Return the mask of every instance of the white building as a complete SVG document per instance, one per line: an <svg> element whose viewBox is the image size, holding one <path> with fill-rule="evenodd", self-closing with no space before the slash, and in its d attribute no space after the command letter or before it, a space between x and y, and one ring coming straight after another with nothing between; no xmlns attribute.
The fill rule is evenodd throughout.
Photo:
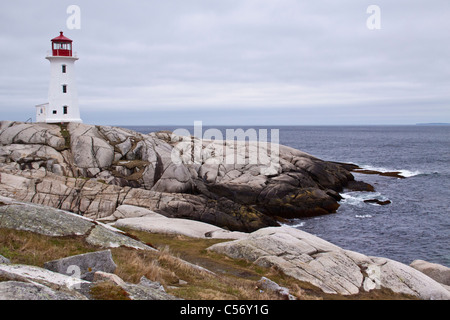
<svg viewBox="0 0 450 320"><path fill-rule="evenodd" d="M36 122L57 123L78 122L82 122L78 104L78 96L75 78L74 62L79 59L72 54L72 41L63 35L62 31L59 36L51 40L52 44L52 49L51 54L46 57L50 62L51 71L50 76L50 82L48 94L48 103L42 104L36 106Z"/></svg>

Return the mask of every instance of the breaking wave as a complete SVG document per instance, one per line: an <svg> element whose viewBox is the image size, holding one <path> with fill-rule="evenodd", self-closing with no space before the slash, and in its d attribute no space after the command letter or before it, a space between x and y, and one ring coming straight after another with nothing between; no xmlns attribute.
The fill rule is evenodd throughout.
<svg viewBox="0 0 450 320"><path fill-rule="evenodd" d="M416 176L424 173L420 171L416 170L413 171L405 169L392 169L381 167L376 167L368 165L363 165L359 168L366 170L376 171L384 173L391 172L399 172L399 175L406 178Z"/></svg>
<svg viewBox="0 0 450 320"><path fill-rule="evenodd" d="M349 192L340 194L342 198L343 199L339 202L342 204L346 204L355 206L360 207L362 207L369 204L372 205L377 205L379 204L373 203L367 203L364 201L370 200L374 200L385 201L389 200L388 198L382 195L378 192L365 192L355 191L353 192Z"/></svg>
<svg viewBox="0 0 450 320"><path fill-rule="evenodd" d="M305 222L297 219L292 219L288 222L290 223L281 223L282 226L287 226L295 228L299 228L304 226L305 224Z"/></svg>

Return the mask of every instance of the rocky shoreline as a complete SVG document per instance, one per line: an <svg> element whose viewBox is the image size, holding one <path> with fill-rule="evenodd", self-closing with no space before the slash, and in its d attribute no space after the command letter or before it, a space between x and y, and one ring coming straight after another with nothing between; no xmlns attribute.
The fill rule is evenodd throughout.
<svg viewBox="0 0 450 320"><path fill-rule="evenodd" d="M346 188L357 190L371 189L371 185L355 180L352 174L342 165L321 160L301 151L277 144L278 153L273 163L251 163L253 155L270 154L271 145L267 146L238 145L235 141L201 141L193 137L182 137L166 132L143 134L120 128L79 124L58 125L54 124L36 124L2 121L0 125L0 172L1 176L0 195L23 201L46 205L70 211L95 219L114 220L113 212L121 205L136 205L155 211L169 217L193 219L236 231L251 232L263 227L279 225L277 220L327 214L336 212L341 198L339 192ZM181 143L190 148L200 148L204 154L198 162L176 164L172 160L173 151ZM224 148L243 157L243 163L228 163Z"/></svg>
<svg viewBox="0 0 450 320"><path fill-rule="evenodd" d="M243 259L261 267L275 268L293 279L310 284L325 294L351 296L359 293L383 289L421 299L450 299L448 288L448 268L424 263L411 264L417 269L386 258L370 257L341 248L305 232L281 225L280 220L335 213L343 190L374 191L371 185L355 179L351 172L368 173L355 165L324 161L301 151L281 145L253 145L249 142L243 144L227 141L205 141L192 137L184 137L165 132L143 134L120 128L79 124L36 124L2 121L0 127L0 230L21 230L53 237L81 236L87 244L104 249L115 247L131 247L135 250L156 250L116 228L122 228L154 234L177 235L201 239L222 239L227 241L210 246L207 250L234 259ZM48 271L32 269L40 275L47 274L44 280L28 279L22 275L31 271L25 266L8 266L0 260L0 297L8 298L10 293L28 289L36 282L49 288L33 288L37 292L48 292L43 296L58 299L90 299L89 295L57 283L49 284ZM136 286L116 278L110 269L98 270L97 279L108 279L133 296L133 292L141 292L135 299L171 299L175 297L148 289L148 279ZM174 148L188 155L197 148L201 151L201 159L174 164L173 157ZM273 155L274 148L279 152L269 162L255 163L250 161L255 154ZM244 163L228 163L224 148L243 156ZM59 288L65 293L61 296L56 292Z"/></svg>

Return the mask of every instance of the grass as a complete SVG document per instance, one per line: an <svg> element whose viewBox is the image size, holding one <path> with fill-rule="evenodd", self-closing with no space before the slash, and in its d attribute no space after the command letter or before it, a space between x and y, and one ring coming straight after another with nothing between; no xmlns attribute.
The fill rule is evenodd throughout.
<svg viewBox="0 0 450 320"><path fill-rule="evenodd" d="M19 231L7 229L0 229L0 254L10 259L12 263L19 264L27 264L42 267L45 262L68 256L73 255L96 251L98 249L85 243L80 237L49 237L25 231Z"/></svg>
<svg viewBox="0 0 450 320"><path fill-rule="evenodd" d="M90 294L93 300L131 300L127 292L119 286L116 285L110 282L105 281L101 281L96 283L90 290Z"/></svg>
<svg viewBox="0 0 450 320"><path fill-rule="evenodd" d="M261 291L257 286L257 281L264 276L289 289L291 294L299 299L308 300L325 299L329 300L342 299L412 299L408 296L396 294L386 289L372 291L351 296L331 295L324 294L321 290L308 283L294 279L273 268L263 268L244 260L237 260L206 250L209 246L227 240L207 239L195 239L182 236L155 234L131 230L126 230L130 236L137 238L146 243L151 243L159 251L146 251L127 248L123 247L111 249L114 261L118 265L115 273L125 281L132 283L138 283L142 276L162 284L168 293L183 299L192 300L234 300L275 300L281 298L276 293L268 291ZM18 231L0 228L0 254L11 260L12 263L33 265L42 267L45 262L73 255L102 250L85 242L83 237L51 237L24 231ZM115 300L130 299L124 290L111 283L99 282L94 285L90 292L93 298L100 300ZM206 271L198 266L211 270Z"/></svg>
<svg viewBox="0 0 450 320"><path fill-rule="evenodd" d="M62 124L57 124L60 128L61 132L60 130L62 136L65 140L65 144L64 148L66 149L70 149L70 134L68 130L67 129L67 123L60 123Z"/></svg>
<svg viewBox="0 0 450 320"><path fill-rule="evenodd" d="M118 266L116 273L127 282L137 283L142 275L153 281L158 281L165 287L167 292L183 299L227 299L253 300L262 299L278 299L277 294L261 292L256 288L256 281L262 277L250 268L246 268L232 263L232 259L225 259L221 256L208 253L205 248L217 241L206 241L173 236L159 235L151 235L140 232L127 231L138 237L143 241L150 242L160 249L158 253L138 251L128 252L121 250L113 249L113 256ZM196 264L204 266L216 266L212 273L199 268ZM244 273L246 277L238 277Z"/></svg>

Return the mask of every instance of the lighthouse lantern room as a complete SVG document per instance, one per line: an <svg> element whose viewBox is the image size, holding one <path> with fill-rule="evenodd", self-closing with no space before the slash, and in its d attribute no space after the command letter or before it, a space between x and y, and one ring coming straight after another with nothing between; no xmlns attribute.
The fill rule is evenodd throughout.
<svg viewBox="0 0 450 320"><path fill-rule="evenodd" d="M52 46L51 54L46 57L50 62L50 82L48 94L48 103L42 104L36 106L36 122L56 123L77 122L82 122L80 115L78 104L78 95L76 85L74 63L78 58L73 55L72 39L65 37L61 31L59 36L51 40Z"/></svg>

